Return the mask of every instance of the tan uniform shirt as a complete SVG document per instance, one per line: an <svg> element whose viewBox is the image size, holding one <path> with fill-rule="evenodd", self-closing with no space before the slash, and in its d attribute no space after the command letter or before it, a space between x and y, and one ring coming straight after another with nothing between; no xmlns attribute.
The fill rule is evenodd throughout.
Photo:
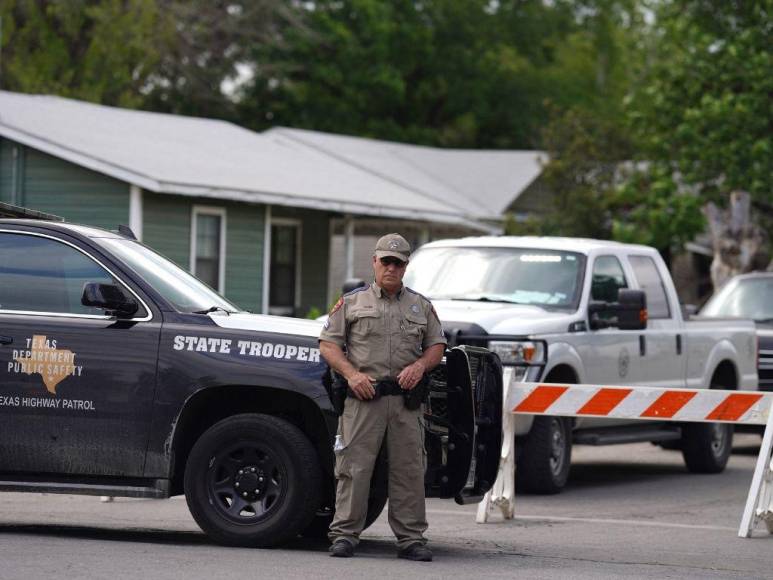
<svg viewBox="0 0 773 580"><path fill-rule="evenodd" d="M447 344L441 324L429 300L404 286L392 299L374 282L369 287L359 288L343 296L332 310L320 336L320 340L329 341L346 348L347 358L356 369L377 379L395 379L404 368L418 359L424 350L435 344Z"/></svg>

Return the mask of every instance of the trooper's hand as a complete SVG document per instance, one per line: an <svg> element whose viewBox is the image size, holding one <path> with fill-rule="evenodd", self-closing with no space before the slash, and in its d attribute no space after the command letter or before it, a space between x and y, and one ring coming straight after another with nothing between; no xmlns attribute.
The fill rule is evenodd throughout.
<svg viewBox="0 0 773 580"><path fill-rule="evenodd" d="M398 375L397 380L401 388L405 390L411 390L420 382L427 369L421 360L418 360L403 369Z"/></svg>
<svg viewBox="0 0 773 580"><path fill-rule="evenodd" d="M376 381L374 378L363 373L357 372L348 378L347 380L349 387L354 393L359 400L371 400L375 395L375 390L373 385Z"/></svg>

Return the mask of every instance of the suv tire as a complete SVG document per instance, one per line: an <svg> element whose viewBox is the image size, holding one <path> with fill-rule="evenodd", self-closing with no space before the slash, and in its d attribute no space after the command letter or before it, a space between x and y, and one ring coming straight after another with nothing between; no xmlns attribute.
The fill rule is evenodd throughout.
<svg viewBox="0 0 773 580"><path fill-rule="evenodd" d="M184 485L187 502L192 515L202 530L219 543L231 546L262 547L280 544L296 536L312 519L320 502L319 491L323 488L318 456L310 441L298 427L282 419L262 414L241 414L224 419L207 430L193 446L185 468Z"/></svg>

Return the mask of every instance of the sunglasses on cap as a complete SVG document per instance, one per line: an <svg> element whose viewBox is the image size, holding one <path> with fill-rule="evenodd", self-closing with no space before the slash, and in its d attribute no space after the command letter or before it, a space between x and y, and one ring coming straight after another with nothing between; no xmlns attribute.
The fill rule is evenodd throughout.
<svg viewBox="0 0 773 580"><path fill-rule="evenodd" d="M385 267L389 267L387 266L393 265L397 267L403 267L407 263L395 257L388 256L380 258L380 263Z"/></svg>

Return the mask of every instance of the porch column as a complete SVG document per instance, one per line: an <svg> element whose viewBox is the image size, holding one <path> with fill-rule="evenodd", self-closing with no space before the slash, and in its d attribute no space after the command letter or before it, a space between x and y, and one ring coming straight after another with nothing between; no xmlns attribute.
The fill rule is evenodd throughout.
<svg viewBox="0 0 773 580"><path fill-rule="evenodd" d="M142 190L139 186L132 184L130 188L129 219L129 226L138 241L142 241L143 237L143 199Z"/></svg>
<svg viewBox="0 0 773 580"><path fill-rule="evenodd" d="M345 243L345 280L353 279L354 273L354 219L350 214L345 217L344 229Z"/></svg>
<svg viewBox="0 0 773 580"><path fill-rule="evenodd" d="M269 314L270 272L271 240L271 205L265 205L264 224L263 257L263 277L262 300L262 314Z"/></svg>

